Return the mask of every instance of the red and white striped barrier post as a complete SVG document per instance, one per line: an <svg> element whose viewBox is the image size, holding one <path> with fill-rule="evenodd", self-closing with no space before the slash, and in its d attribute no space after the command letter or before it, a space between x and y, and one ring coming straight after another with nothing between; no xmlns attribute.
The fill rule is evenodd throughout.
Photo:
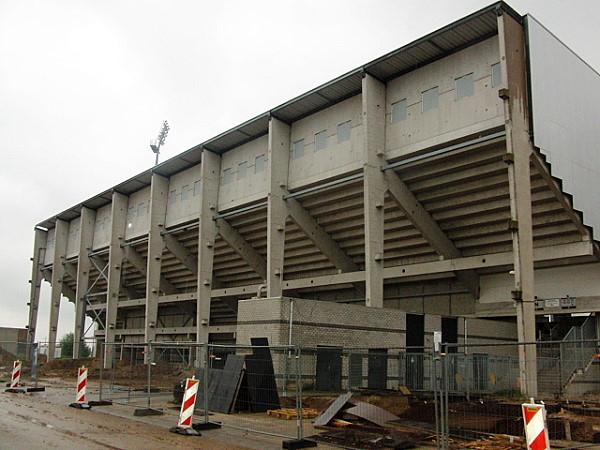
<svg viewBox="0 0 600 450"><path fill-rule="evenodd" d="M19 387L20 385L20 379L22 368L22 363L20 360L16 360L13 364L13 368L11 382L10 387L11 389L15 389Z"/></svg>
<svg viewBox="0 0 600 450"><path fill-rule="evenodd" d="M82 366L82 367L78 369L77 391L76 400L77 403L86 403L86 391L87 381L88 369Z"/></svg>
<svg viewBox="0 0 600 450"><path fill-rule="evenodd" d="M525 428L527 447L528 450L550 450L548 432L546 425L546 415L545 406L541 404L534 404L533 401L529 404L522 404L522 408Z"/></svg>
<svg viewBox="0 0 600 450"><path fill-rule="evenodd" d="M179 420L177 427L172 428L170 431L181 434L194 435L198 436L200 433L192 428L192 420L198 391L199 381L194 377L186 379L184 395L181 408Z"/></svg>
<svg viewBox="0 0 600 450"><path fill-rule="evenodd" d="M86 403L86 389L87 383L88 369L83 366L78 369L77 387L76 385L77 392L76 397L76 402L70 404L69 406L81 409L89 409L92 407Z"/></svg>

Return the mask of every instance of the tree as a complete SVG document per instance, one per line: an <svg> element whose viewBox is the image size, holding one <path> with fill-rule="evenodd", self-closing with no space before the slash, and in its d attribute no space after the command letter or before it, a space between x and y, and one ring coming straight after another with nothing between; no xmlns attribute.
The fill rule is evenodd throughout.
<svg viewBox="0 0 600 450"><path fill-rule="evenodd" d="M74 339L74 335L72 332L66 334L62 337L60 341L61 353L61 358L66 359L73 357ZM86 358L91 355L91 349L87 344L83 343L80 357Z"/></svg>

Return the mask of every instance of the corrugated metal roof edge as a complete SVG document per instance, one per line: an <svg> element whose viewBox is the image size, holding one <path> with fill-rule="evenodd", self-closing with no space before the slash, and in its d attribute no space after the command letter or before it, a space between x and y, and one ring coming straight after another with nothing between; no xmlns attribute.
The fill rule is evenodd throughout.
<svg viewBox="0 0 600 450"><path fill-rule="evenodd" d="M524 18L504 1L494 3L410 43L344 74L292 99L240 124L159 164L121 183L48 219L35 226L50 228L60 216L69 213L79 213L80 209L95 200L99 200L107 194L111 194L115 191L119 192L119 188L134 181L139 181L139 177L151 175L154 171L160 174L159 170L170 162L192 152L206 150L221 154L229 150L220 152L210 147L210 143L215 141L250 124L262 119L273 117L277 118L277 111L282 109L296 102L325 88L359 73L368 72L368 68L373 66L412 47L423 43L445 32L491 11L500 11L508 13L520 23L523 24ZM335 104L337 100L330 103Z"/></svg>

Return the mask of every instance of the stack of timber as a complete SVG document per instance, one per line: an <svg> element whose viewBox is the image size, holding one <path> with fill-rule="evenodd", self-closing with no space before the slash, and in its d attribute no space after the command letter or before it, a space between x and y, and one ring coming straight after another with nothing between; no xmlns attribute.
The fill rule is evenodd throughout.
<svg viewBox="0 0 600 450"><path fill-rule="evenodd" d="M279 409L277 410L268 410L267 415L278 418L283 419L289 420L298 418L298 409ZM313 408L302 408L301 413L301 417L304 419L311 419L317 417L319 414L317 410Z"/></svg>

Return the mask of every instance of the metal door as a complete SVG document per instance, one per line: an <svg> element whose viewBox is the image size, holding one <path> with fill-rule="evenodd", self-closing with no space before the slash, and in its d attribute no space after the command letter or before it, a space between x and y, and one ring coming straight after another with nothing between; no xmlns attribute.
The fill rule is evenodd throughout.
<svg viewBox="0 0 600 450"><path fill-rule="evenodd" d="M387 389L387 368L388 360L387 349L369 349L368 370L368 388L373 389Z"/></svg>
<svg viewBox="0 0 600 450"><path fill-rule="evenodd" d="M341 391L342 367L342 348L336 347L318 347L317 350L316 373L316 391L326 391L330 392Z"/></svg>

